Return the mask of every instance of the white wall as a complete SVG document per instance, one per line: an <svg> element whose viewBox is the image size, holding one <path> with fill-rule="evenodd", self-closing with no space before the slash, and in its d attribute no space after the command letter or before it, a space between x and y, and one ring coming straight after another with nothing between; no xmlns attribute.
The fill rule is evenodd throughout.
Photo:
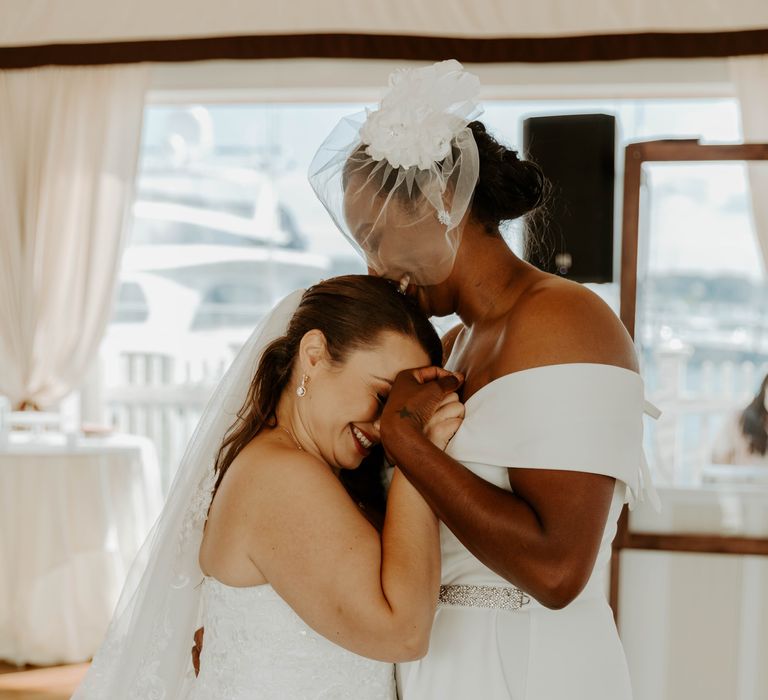
<svg viewBox="0 0 768 700"><path fill-rule="evenodd" d="M225 61L155 64L151 70L150 99L163 102L199 99L229 101L373 101L381 94L391 71L417 63L403 61L310 59ZM733 95L727 59L657 60L555 64L466 64L467 69L479 75L483 88L483 99L599 98L644 97L704 97Z"/></svg>

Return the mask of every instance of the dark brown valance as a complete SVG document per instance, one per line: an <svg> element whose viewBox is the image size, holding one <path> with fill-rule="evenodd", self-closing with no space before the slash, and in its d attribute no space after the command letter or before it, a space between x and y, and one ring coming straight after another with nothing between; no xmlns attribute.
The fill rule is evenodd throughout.
<svg viewBox="0 0 768 700"><path fill-rule="evenodd" d="M424 60L431 61L452 58L468 63L535 63L666 58L700 58L768 54L768 29L752 29L740 31L671 33L614 34L559 37L460 38L425 36L357 34L318 34L262 35L60 44L0 47L0 69L36 67L50 65L96 65L147 62L180 62L225 59L237 60L307 58Z"/></svg>

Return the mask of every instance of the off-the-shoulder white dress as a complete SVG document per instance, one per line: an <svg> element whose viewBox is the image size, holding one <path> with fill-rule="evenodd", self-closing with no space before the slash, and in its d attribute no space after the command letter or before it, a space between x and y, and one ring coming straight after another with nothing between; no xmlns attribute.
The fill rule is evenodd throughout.
<svg viewBox="0 0 768 700"><path fill-rule="evenodd" d="M631 688L626 662L605 592L606 571L622 505L648 490L655 499L642 449L643 413L654 411L644 400L643 382L638 374L618 367L593 364L562 364L531 369L504 376L483 387L466 402L465 420L446 451L483 479L510 491L507 468L538 468L597 473L616 477L616 487L597 559L589 584L573 603L558 611L547 609L533 599L519 610L442 606L437 611L428 655L422 660L397 666L401 700L629 700ZM441 525L442 553L442 584L510 585L475 558L446 527Z"/></svg>

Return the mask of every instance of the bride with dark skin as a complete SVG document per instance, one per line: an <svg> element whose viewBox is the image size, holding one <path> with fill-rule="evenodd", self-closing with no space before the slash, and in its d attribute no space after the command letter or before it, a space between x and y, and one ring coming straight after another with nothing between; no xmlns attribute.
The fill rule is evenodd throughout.
<svg viewBox="0 0 768 700"><path fill-rule="evenodd" d="M484 159L481 146L481 164L499 170L492 175L483 171L452 271L444 282L431 286L408 285L406 294L415 297L427 316L458 315L462 323L444 336L445 359L451 358L450 368L466 377L461 394L463 402L499 377L541 366L581 363L612 365L637 372L638 367L632 341L620 320L598 296L579 284L545 273L517 257L500 235L500 223L537 202L544 181L535 165L506 156L494 163ZM479 560L550 608L563 608L578 595L590 577L614 490L614 478L598 474L517 467L507 470L512 492L493 486L438 449L431 449L407 414L412 387L396 383L382 418L382 443L441 519ZM472 124L478 145L492 142L482 125ZM527 179L531 192L526 203L518 194ZM484 198L483 188L499 188Z"/></svg>
<svg viewBox="0 0 768 700"><path fill-rule="evenodd" d="M405 375L396 379L381 418L381 440L387 453L441 520L442 585L428 653L422 660L397 665L400 697L406 700L460 700L468 697L589 700L630 700L631 688L625 659L604 590L615 527L623 504L652 491L642 451L643 387L631 338L617 316L597 295L580 285L542 271L517 257L501 235L503 223L529 214L544 204L549 185L540 169L497 141L480 121L472 121L473 79L454 60L394 75L378 111L370 111L345 151L336 141L353 120L343 122L321 148L310 169L310 182L337 224L367 260L369 272L397 281L429 317L457 314L462 323L443 337L445 368L463 375L464 422L444 452L423 439L417 394Z"/></svg>
<svg viewBox="0 0 768 700"><path fill-rule="evenodd" d="M499 377L536 367L578 363L606 364L637 371L637 362L631 338L618 318L598 296L579 284L545 273L517 257L502 238L498 227L513 211L525 212L526 202L520 200L521 178L529 178L532 193L527 201L536 203L543 180L535 165L520 161L489 163L480 154L486 169L499 168L494 178L483 172L451 274L445 281L428 287L409 284L406 291L429 317L457 314L462 322L443 337L446 361L450 356L450 369L465 376L461 395L463 402ZM614 479L603 475L517 467L507 470L512 491L496 488L423 440L408 412L411 388L396 382L381 419L382 443L441 519L479 560L550 608L563 608L577 596L591 574L614 490ZM484 202L482 188L495 186L503 190L495 195L505 204L494 207L490 196ZM477 121L472 126L479 144L492 139Z"/></svg>

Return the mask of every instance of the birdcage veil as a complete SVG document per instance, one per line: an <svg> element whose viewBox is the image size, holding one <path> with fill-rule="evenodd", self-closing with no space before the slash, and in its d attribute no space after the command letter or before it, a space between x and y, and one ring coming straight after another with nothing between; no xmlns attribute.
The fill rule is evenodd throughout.
<svg viewBox="0 0 768 700"><path fill-rule="evenodd" d="M308 180L340 230L377 273L395 279L407 276L416 284L428 285L442 282L452 269L479 174L478 152L469 123L482 112L477 102L480 87L479 80L453 59L422 68L397 71L390 76L388 88L377 109L346 117L340 121L318 150L310 166Z"/></svg>

